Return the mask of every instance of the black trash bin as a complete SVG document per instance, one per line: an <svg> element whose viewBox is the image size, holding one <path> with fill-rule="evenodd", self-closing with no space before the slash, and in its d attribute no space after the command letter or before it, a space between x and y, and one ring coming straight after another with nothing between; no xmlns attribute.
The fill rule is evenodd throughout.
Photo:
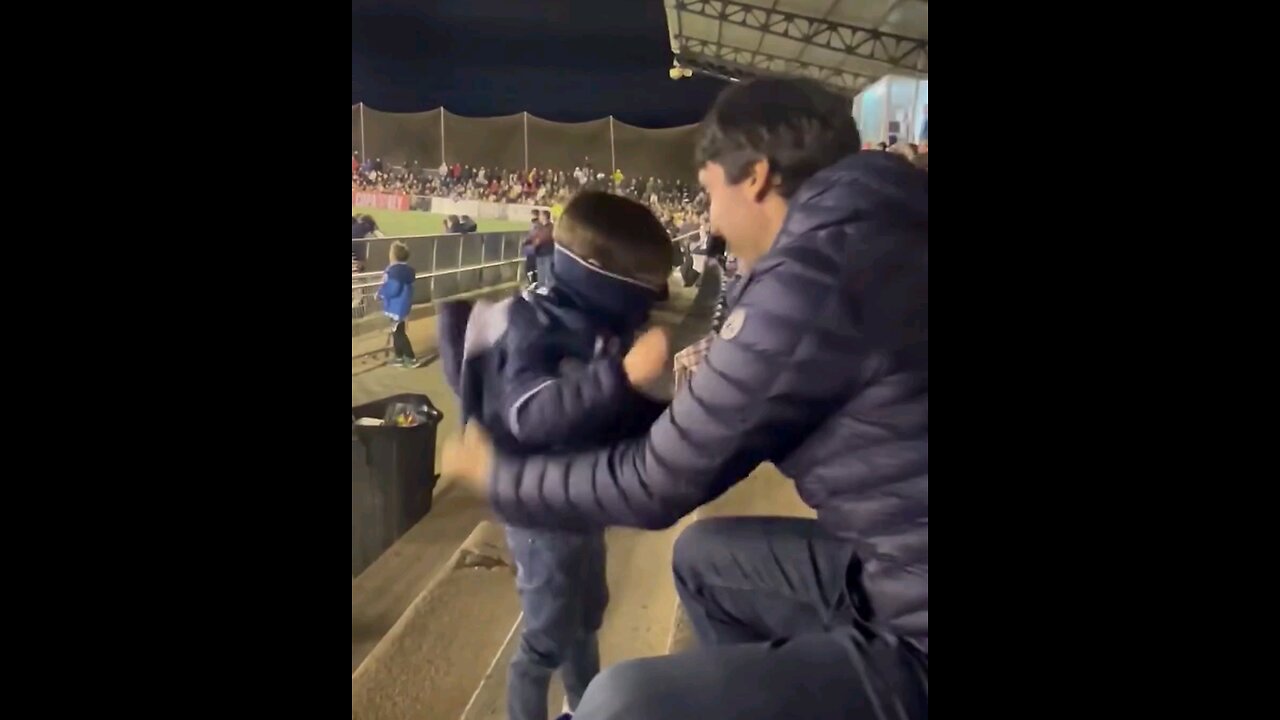
<svg viewBox="0 0 1280 720"><path fill-rule="evenodd" d="M390 397L352 409L352 576L357 576L429 512L437 477L435 471L436 434L442 414L425 395L405 394ZM399 427L390 422L380 426L359 425L356 419L369 418L389 421L399 412L410 412L418 423L410 427Z"/></svg>

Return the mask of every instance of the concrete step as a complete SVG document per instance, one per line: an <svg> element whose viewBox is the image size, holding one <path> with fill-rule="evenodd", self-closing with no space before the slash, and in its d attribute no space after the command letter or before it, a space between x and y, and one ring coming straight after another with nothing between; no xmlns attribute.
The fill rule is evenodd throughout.
<svg viewBox="0 0 1280 720"><path fill-rule="evenodd" d="M351 668L353 673L410 606L449 566L460 546L479 523L493 517L486 503L447 485L435 494L431 512L358 577L352 580L352 633Z"/></svg>
<svg viewBox="0 0 1280 720"><path fill-rule="evenodd" d="M511 563L500 525L483 521L448 562L445 571L429 584L352 675L352 720L402 720L428 718L463 718L470 720L506 717L506 670L518 642L520 612ZM660 533L618 529L607 532L609 581L611 600L600 635L601 659L605 667L627 659L664 654L677 605L669 568L672 543L682 525ZM553 684L549 713L558 712L564 695L557 682Z"/></svg>
<svg viewBox="0 0 1280 720"><path fill-rule="evenodd" d="M518 641L520 612L511 565L500 526L484 521L444 563L435 577L424 579L424 569L432 564L431 554L439 555L439 543L430 542L430 516L396 548L353 582L353 666L353 720L394 720L425 717L495 720L505 717L507 667ZM694 518L740 515L813 515L796 494L792 483L767 463L720 499L704 507L669 530L656 533L616 528L607 533L611 603L600 635L602 667L628 659L678 652L694 642L678 604L671 575L671 552L675 538ZM420 594L387 633L379 633L377 624L394 615L405 594L420 586ZM563 696L557 681L553 683L548 716L559 711ZM358 628L366 634L363 642L377 642L375 650L362 652L356 642ZM366 618L357 629L357 616Z"/></svg>
<svg viewBox="0 0 1280 720"><path fill-rule="evenodd" d="M599 637L602 668L629 659L664 654L676 608L676 597L670 571L672 543L685 523L681 523L667 531L649 532L627 529L611 529L606 535L608 550L608 577L611 599ZM506 717L506 671L519 641L519 627L512 627L511 637L494 659L491 672L487 673L475 694L475 699L461 720L501 720ZM562 708L563 691L557 678L552 684L548 707L549 717L555 717Z"/></svg>
<svg viewBox="0 0 1280 720"><path fill-rule="evenodd" d="M512 567L500 526L482 521L451 558L445 571L429 585L352 674L352 720L450 720L461 716L498 653L506 643L519 612Z"/></svg>
<svg viewBox="0 0 1280 720"><path fill-rule="evenodd" d="M455 488L448 478L441 478L433 494L433 506L430 513L352 582L352 673L387 633L410 605L439 573L446 569L450 559L480 522L493 517L485 502ZM426 394L444 414L444 421L437 431L437 459L443 440L458 429L458 407L456 398L448 387L440 367L433 364L419 369L409 370L387 368L352 377L352 406L403 393ZM431 325L434 338L434 317L418 322Z"/></svg>

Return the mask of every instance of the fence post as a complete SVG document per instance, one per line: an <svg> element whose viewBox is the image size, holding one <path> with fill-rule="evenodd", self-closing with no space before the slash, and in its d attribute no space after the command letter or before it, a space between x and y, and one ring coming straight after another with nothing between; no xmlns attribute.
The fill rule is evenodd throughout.
<svg viewBox="0 0 1280 720"><path fill-rule="evenodd" d="M611 164L612 166L611 171L616 171L617 169L616 157L614 139L614 120L612 115L609 115L609 122L610 145L611 153Z"/></svg>
<svg viewBox="0 0 1280 720"><path fill-rule="evenodd" d="M436 297L436 278L435 273L437 269L437 256L439 239L438 237L433 240L433 246L431 268L432 277L430 279L430 292L431 300L434 304Z"/></svg>

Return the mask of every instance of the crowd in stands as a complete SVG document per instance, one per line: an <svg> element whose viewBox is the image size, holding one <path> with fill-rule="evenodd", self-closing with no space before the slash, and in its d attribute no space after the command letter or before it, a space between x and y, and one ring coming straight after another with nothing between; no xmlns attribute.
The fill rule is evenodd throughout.
<svg viewBox="0 0 1280 720"><path fill-rule="evenodd" d="M589 159L571 171L532 168L529 172L458 164L427 169L415 160L404 167L389 167L379 158L360 160L359 153L352 153L352 189L364 191L442 197L454 199L553 206L566 204L572 195L582 189L602 190L633 198L648 205L672 237L690 237L706 226L708 203L706 193L679 180L670 181L659 178L627 178L619 168L609 175L594 168ZM900 154L922 170L928 171L928 145L902 142L891 136L888 141L865 148ZM353 239L380 235L371 216L353 216ZM451 215L444 220L443 232L476 232L476 222L468 217ZM353 249L352 273L361 272L364 267Z"/></svg>
<svg viewBox="0 0 1280 720"><path fill-rule="evenodd" d="M548 206L567 203L569 197L581 189L601 190L623 195L647 204L670 230L674 230L689 218L705 212L707 204L705 194L681 180L665 180L661 178L626 177L621 169L615 169L611 175L595 169L589 159L571 171L532 168L528 172L458 164L428 168L415 161L404 167L389 167L379 158L359 160L359 153L352 153L352 188L356 190L452 198L456 200L471 200Z"/></svg>
<svg viewBox="0 0 1280 720"><path fill-rule="evenodd" d="M927 141L921 144L901 142L891 135L888 142L881 142L872 148L866 148L899 154L919 168L928 171L928 146Z"/></svg>

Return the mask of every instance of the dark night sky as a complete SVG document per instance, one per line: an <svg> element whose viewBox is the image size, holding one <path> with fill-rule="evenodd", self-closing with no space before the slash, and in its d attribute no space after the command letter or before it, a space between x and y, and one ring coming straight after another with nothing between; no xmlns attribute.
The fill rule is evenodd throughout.
<svg viewBox="0 0 1280 720"><path fill-rule="evenodd" d="M672 59L662 0L352 0L352 104L363 101L371 108L391 112L413 112L443 106L454 113L470 116L504 115L525 111L550 120L581 121L612 115L622 121L646 127L666 127L699 121L724 83L699 76L674 82L666 76Z"/></svg>

